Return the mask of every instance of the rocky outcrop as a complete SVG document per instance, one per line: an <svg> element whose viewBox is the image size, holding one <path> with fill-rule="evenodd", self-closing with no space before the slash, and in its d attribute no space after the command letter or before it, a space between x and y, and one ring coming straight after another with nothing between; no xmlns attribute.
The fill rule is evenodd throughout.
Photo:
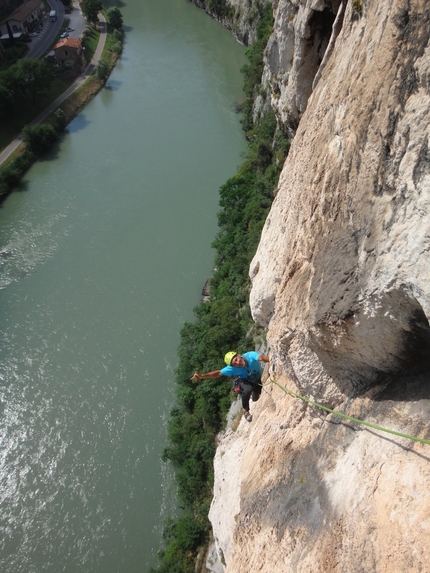
<svg viewBox="0 0 430 573"><path fill-rule="evenodd" d="M209 301L210 299L210 279L207 279L202 289L202 294L201 303L204 303Z"/></svg>
<svg viewBox="0 0 430 573"><path fill-rule="evenodd" d="M255 42L257 38L256 27L259 17L260 12L265 5L273 3L273 0L190 0L192 3L206 11L209 15L220 22L223 26L232 31L235 38L243 44L249 45Z"/></svg>
<svg viewBox="0 0 430 573"><path fill-rule="evenodd" d="M352 5L348 5L343 28L331 57L302 119L281 177L279 191L265 225L259 247L250 269L253 285L251 296L252 311L256 321L269 327L269 338L285 371L297 371L298 381L305 391L310 372L299 372L299 364L312 364L312 386L320 379L320 387L351 396L386 374L420 371L430 368L430 332L427 318L430 314L428 209L430 198L430 165L429 161L430 103L428 72L430 58L428 15L418 1L409 12L405 1L399 0L388 7L369 6L358 19L354 18Z"/></svg>
<svg viewBox="0 0 430 573"><path fill-rule="evenodd" d="M214 498L210 514L220 557L226 565L225 573L250 573L256 571L267 573L400 573L427 572L430 561L430 517L428 495L430 480L430 464L429 447L367 429L332 416L325 417L317 411L288 396L275 386L267 386L259 402L252 407L254 419L250 425L244 419L236 432L229 430L221 437L214 463L215 469ZM428 401L418 400L402 404L396 397L380 394L378 399L371 392L345 405L347 413L393 428L429 433ZM294 384L283 376L283 380L294 390Z"/></svg>
<svg viewBox="0 0 430 573"><path fill-rule="evenodd" d="M277 116L280 126L293 137L307 104L317 72L324 67L323 61L331 42L332 46L341 27L347 0L279 0L274 5L274 15L275 19L274 30L267 47L265 58L265 69L262 80L265 97L270 100L270 104ZM262 102L261 96L256 103L257 111ZM337 15L337 26L333 25Z"/></svg>
<svg viewBox="0 0 430 573"><path fill-rule="evenodd" d="M250 303L255 320L266 327L271 359L271 376L286 386L329 407L403 433L430 438L429 408L430 404L430 230L429 221L430 191L430 10L425 0L393 0L389 2L347 1L338 35L332 39L329 58L317 46L329 46L331 33L316 27L319 40L302 26L302 35L288 36L291 24L301 13L308 24L323 5L333 25L341 3L278 1L276 25L285 32L273 38L266 57L282 69L293 59L278 99L275 95L276 77L268 79L279 117L296 132L250 273L252 284ZM270 384L253 410L254 422L242 421L237 432L230 430L222 437L215 461L215 494L211 516L215 536L226 563L225 572L393 573L430 572L430 447L344 421L299 401ZM228 504L222 502L235 490L235 495ZM317 75L320 62L324 69Z"/></svg>

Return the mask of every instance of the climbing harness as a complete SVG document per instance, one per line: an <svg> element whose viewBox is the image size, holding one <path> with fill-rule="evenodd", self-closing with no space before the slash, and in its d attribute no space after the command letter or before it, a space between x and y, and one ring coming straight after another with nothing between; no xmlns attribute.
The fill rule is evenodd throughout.
<svg viewBox="0 0 430 573"><path fill-rule="evenodd" d="M284 391L292 396L335 415L374 429L388 433L418 442L430 445L430 440L408 435L388 429L382 427L347 415L336 411L311 400L298 394L283 386L275 379L270 379L269 382L263 385L264 386L272 383L276 385Z"/></svg>

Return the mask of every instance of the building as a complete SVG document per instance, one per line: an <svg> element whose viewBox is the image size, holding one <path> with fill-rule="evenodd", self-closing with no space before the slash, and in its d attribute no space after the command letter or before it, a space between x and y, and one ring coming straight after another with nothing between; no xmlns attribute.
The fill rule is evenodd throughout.
<svg viewBox="0 0 430 573"><path fill-rule="evenodd" d="M84 64L84 61L82 45L82 40L75 38L65 38L56 43L53 49L55 56L56 61L58 65L64 65L68 61L73 61L75 67L79 66Z"/></svg>
<svg viewBox="0 0 430 573"><path fill-rule="evenodd" d="M30 0L23 4L13 12L4 20L0 24L0 37L8 37L7 21L14 35L21 33L27 33L35 29L42 20L45 13L45 8L42 0Z"/></svg>

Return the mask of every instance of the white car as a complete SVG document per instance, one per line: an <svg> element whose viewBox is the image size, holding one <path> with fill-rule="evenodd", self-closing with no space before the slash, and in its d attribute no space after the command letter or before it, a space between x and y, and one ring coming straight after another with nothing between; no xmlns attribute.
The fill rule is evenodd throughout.
<svg viewBox="0 0 430 573"><path fill-rule="evenodd" d="M63 38L67 38L69 35L70 34L66 31L67 32L62 33L60 37Z"/></svg>

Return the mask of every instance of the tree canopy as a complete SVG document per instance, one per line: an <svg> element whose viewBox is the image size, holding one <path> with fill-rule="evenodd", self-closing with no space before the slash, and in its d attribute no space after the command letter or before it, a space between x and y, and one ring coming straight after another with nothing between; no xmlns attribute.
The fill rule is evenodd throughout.
<svg viewBox="0 0 430 573"><path fill-rule="evenodd" d="M103 6L101 0L83 0L81 6L82 12L88 21L94 24L98 22L98 14L103 10Z"/></svg>
<svg viewBox="0 0 430 573"><path fill-rule="evenodd" d="M54 74L52 70L44 61L30 58L25 58L19 60L6 70L0 73L0 116L5 116L16 111L20 106L25 105L34 104L38 96L49 89L54 78Z"/></svg>
<svg viewBox="0 0 430 573"><path fill-rule="evenodd" d="M215 269L210 280L210 300L194 308L195 321L185 323L180 333L181 339L178 354L179 362L176 371L176 405L171 411L168 432L169 443L162 456L165 461L170 460L175 467L179 498L186 512L176 524L168 522L165 532L166 550L160 552L160 565L156 573L193 573L195 569L194 561L200 544L207 539L210 526L207 516L212 493L213 475L213 459L216 433L221 429L224 417L231 403L231 381L223 377L196 382L190 379L194 371L205 372L219 369L222 365L222 358L227 351L234 350L241 353L251 349L254 344L254 336L261 333L261 329L253 323L248 304L250 285L248 274L249 265L257 247L263 225L273 199L281 168L289 148L289 142L278 129L274 112L269 112L255 123L251 112L255 93L261 80L263 53L273 21L272 6L261 8L256 47L247 51L249 64L243 68L247 100L244 110L243 125L248 135L249 144L245 160L234 177L230 178L220 189L220 211L218 215L219 231L213 243L216 252L214 264ZM212 6L223 6L225 0L209 0Z"/></svg>
<svg viewBox="0 0 430 573"><path fill-rule="evenodd" d="M105 59L101 58L97 64L94 72L97 77L102 81L104 81L109 77L110 69L109 63Z"/></svg>
<svg viewBox="0 0 430 573"><path fill-rule="evenodd" d="M35 125L36 126L29 125L25 126L22 132L23 141L24 141L30 151L36 154L44 153L52 144L58 138L58 134L54 127L45 124Z"/></svg>
<svg viewBox="0 0 430 573"><path fill-rule="evenodd" d="M115 28L117 29L121 29L123 24L123 17L121 11L116 7L112 7L108 9L107 14L109 23Z"/></svg>

